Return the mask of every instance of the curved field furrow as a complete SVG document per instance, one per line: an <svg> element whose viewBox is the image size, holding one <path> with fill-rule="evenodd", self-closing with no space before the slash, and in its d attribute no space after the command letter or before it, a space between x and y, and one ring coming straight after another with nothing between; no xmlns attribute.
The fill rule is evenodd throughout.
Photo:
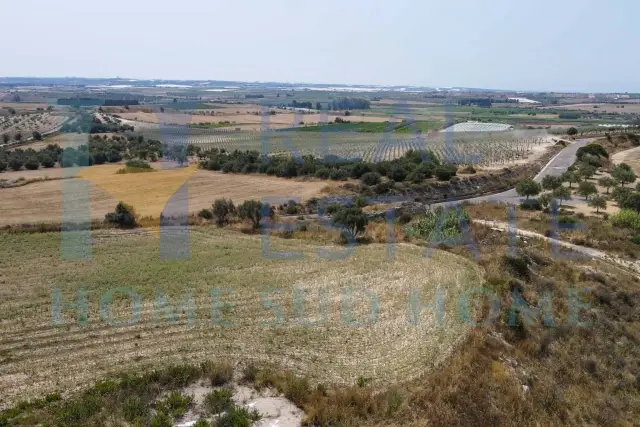
<svg viewBox="0 0 640 427"><path fill-rule="evenodd" d="M394 259L387 259L386 245L371 245L356 248L354 254L343 260L327 260L317 256L318 247L306 242L272 239L271 250L300 251L301 259L273 260L262 249L261 237L214 229L192 233L188 261L160 261L156 237L138 232L113 235L106 231L94 233L93 259L86 261L61 261L57 234L0 235L0 244L11 249L0 256L0 272L6 290L0 303L2 337L0 341L0 384L5 391L0 405L4 407L18 400L60 390L72 391L112 371L188 360L194 362L220 357L241 361L271 362L329 383L351 384L360 376L372 377L379 384L414 378L441 362L470 329L457 312L459 298L465 290L482 282L483 272L469 260L437 250L431 258L424 258L421 248L403 244L397 246ZM191 288L196 319L190 324L183 314L176 323L165 320L161 294L172 309L183 303ZM84 327L74 324L76 313L70 305L80 287L89 289L88 322ZM434 300L437 288L445 294L445 323L438 325L433 311L419 309ZM52 286L60 290L64 304L60 307L64 326L53 327L51 292ZM133 325L116 327L106 324L110 314L118 320L137 318ZM138 296L141 304L133 312L129 293ZM26 265L39 265L37 274L22 267ZM409 307L417 316L415 325L407 315ZM344 251L339 247L329 247L333 252ZM210 294L217 289L220 300Z"/></svg>

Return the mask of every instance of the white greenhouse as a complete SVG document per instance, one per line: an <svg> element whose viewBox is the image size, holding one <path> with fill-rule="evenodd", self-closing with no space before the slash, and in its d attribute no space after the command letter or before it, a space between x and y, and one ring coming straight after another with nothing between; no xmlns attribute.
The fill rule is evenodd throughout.
<svg viewBox="0 0 640 427"><path fill-rule="evenodd" d="M513 129L513 126L507 124L491 123L485 123L470 121L471 122L458 123L444 129L440 132L499 132L511 130Z"/></svg>

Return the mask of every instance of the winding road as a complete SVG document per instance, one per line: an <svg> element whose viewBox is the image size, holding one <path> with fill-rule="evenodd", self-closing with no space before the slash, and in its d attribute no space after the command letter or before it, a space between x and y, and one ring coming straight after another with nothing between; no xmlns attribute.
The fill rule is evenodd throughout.
<svg viewBox="0 0 640 427"><path fill-rule="evenodd" d="M595 138L576 140L562 150L548 162L538 174L534 177L534 181L539 183L547 176L560 176L575 162L578 149L586 145ZM435 207L451 207L463 202L472 203L488 202L489 201L518 204L521 202L521 198L516 192L514 188L500 193L482 196L466 199L448 201L448 202L435 203L430 206Z"/></svg>

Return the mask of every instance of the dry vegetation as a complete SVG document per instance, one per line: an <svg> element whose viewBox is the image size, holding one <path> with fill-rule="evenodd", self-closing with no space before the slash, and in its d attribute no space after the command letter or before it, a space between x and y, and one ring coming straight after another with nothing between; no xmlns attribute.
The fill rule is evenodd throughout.
<svg viewBox="0 0 640 427"><path fill-rule="evenodd" d="M10 179L43 177L56 178L78 176L90 184L91 218L101 219L121 200L133 205L141 216L159 217L168 200L183 184L188 183L188 200L189 212L197 213L200 209L210 207L216 198L230 198L237 203L250 199L261 200L276 199L284 201L299 198L303 200L319 195L328 183L324 181L303 181L253 175L227 174L198 170L194 166L180 169L160 170L151 177L146 174L133 174L119 175L115 173L123 166L115 164L89 167L81 170L57 169L42 171L26 171L3 173L2 178ZM80 179L66 179L35 182L22 187L0 189L4 200L0 207L0 225L32 222L60 222L64 197L68 202L68 206L76 205L75 201L84 198L86 193Z"/></svg>
<svg viewBox="0 0 640 427"><path fill-rule="evenodd" d="M388 259L385 244L356 247L354 254L341 261L320 258L318 245L297 240L272 239L272 251L301 251L303 258L276 261L261 253L261 237L210 228L191 230L190 259L183 262L163 262L159 255L158 240L143 232L124 233L113 231L94 232L92 261L61 261L60 256L60 234L1 234L1 245L7 249L0 258L3 286L0 293L3 316L1 345L0 383L3 390L2 406L13 404L19 399L58 391L71 392L112 371L183 362L197 362L219 357L245 361L268 362L301 373L328 384L354 384L359 377L370 378L377 387L410 380L439 365L470 330L457 314L457 299L466 288L482 283L482 270L461 257L439 251L424 259L422 249L409 245L397 246L393 259ZM425 310L415 326L406 320L409 297L414 288L422 301L432 301L437 287L444 291L446 316L442 327L435 326L435 317ZM63 326L52 325L52 291L59 288L63 301L73 301L81 287L89 290L88 322L84 327L76 324L76 312L61 306ZM112 289L127 288L141 296L139 310L121 293L114 295L110 314L99 309L101 298ZM193 324L175 308L183 304L190 288L193 293ZM109 320L127 322L138 313L140 318L130 326L108 326ZM157 291L167 296L167 312L157 298ZM214 289L220 289L220 303L209 293ZM345 248L323 247L334 254ZM171 321L171 313L177 313L177 322ZM377 298L374 305L369 298L372 294Z"/></svg>
<svg viewBox="0 0 640 427"><path fill-rule="evenodd" d="M559 109L582 110L584 111L605 113L640 113L640 104L636 104L620 102L621 103L604 104L600 103L600 104L591 103L579 104L559 105L548 108Z"/></svg>
<svg viewBox="0 0 640 427"><path fill-rule="evenodd" d="M149 109L138 108L142 111L129 111L122 109L105 108L105 110L114 113L123 119L140 122L184 125L189 123L194 124L209 123L230 122L230 128L234 129L239 126L242 130L260 131L264 123L274 129L293 127L298 126L300 121L306 124L315 124L325 121L333 121L338 117L344 120L349 120L357 122L383 122L393 120L390 116L355 115L349 116L330 114L325 116L321 114L296 113L292 111L273 108L269 110L275 113L263 115L262 107L257 105L235 105L209 110L194 110L186 113L172 112L153 112Z"/></svg>
<svg viewBox="0 0 640 427"><path fill-rule="evenodd" d="M242 380L257 387L275 387L305 412L304 426L447 426L634 425L640 415L640 295L637 278L607 264L585 260L552 259L539 241L530 240L508 258L507 237L482 226L473 226L472 236L478 250L474 261L483 268L485 292L496 294L501 308L492 310L488 303L470 318L487 324L472 329L444 362L432 370L434 359L425 355L398 371L424 340L405 339L384 329L397 330L392 318L384 318L387 308L402 304L396 288L405 289L421 277L430 277L425 289L433 289L433 283L454 278L462 265L473 267L461 258L448 259L441 251L430 261L412 246L399 246L394 261L385 260L386 246L357 247L356 257L340 262L317 261L313 247L301 240L277 240L277 249L300 250L312 257L306 261L267 261L258 254L259 239L239 234L234 235L210 230L195 234L190 261L159 266L154 242L141 235L94 234L94 258L102 262L82 262L83 270L53 263L60 245L56 235L3 235L2 246L14 248L2 258L5 284L2 297L8 331L3 336L5 384L16 384L4 404L26 395L60 389L64 384L81 386L125 359L125 370L140 375L141 369L180 360L183 366L170 370L172 378L195 379L207 373L193 362L231 357L238 362L263 358L265 354L284 355L261 368L245 365ZM342 284L361 286L379 293L389 305L380 304L384 328L306 329L291 325L254 334L257 321L273 321L275 310L257 311L263 307L246 292L284 284L312 284L311 302L319 280L334 290ZM209 301L197 291L224 285L238 290L232 301L243 304L219 310L223 319L240 319L238 330L162 323L151 329L149 303L154 291L147 283L154 282L176 304L185 289L171 280L176 275L195 289L197 320L211 315ZM67 301L72 300L76 283L92 283L88 326L53 329L41 305L49 303L49 285L43 285L41 273L20 269L27 259L45 267ZM139 325L115 329L95 326L99 296L121 277L143 297ZM541 320L540 313L525 314L512 306L516 289L530 308L536 308L550 292L553 324ZM121 320L131 313L130 300L119 300L112 306ZM283 318L291 321L291 293L278 300L288 305ZM448 250L469 258L467 248L453 245ZM89 394L70 404L74 407L88 402ZM574 299L570 289L584 289L584 295ZM73 311L65 310L65 320L73 322ZM431 336L440 333L437 328L421 332ZM424 316L433 316L433 309L425 305ZM390 381L368 381L391 374ZM332 307L338 307L338 298L329 298ZM424 373L419 379L408 379L420 371ZM294 376L286 368L309 377ZM428 305L433 295L421 300ZM404 310L398 318L406 322ZM347 356L337 359L334 352ZM171 381L163 387L175 387Z"/></svg>

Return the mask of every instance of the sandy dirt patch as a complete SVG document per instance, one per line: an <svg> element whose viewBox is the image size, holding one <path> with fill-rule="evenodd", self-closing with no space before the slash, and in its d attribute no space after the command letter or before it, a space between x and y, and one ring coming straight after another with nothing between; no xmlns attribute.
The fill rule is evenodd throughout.
<svg viewBox="0 0 640 427"><path fill-rule="evenodd" d="M640 147L636 147L631 149L620 152L613 155L611 159L616 164L623 163L627 163L632 167L636 174L640 176Z"/></svg>
<svg viewBox="0 0 640 427"><path fill-rule="evenodd" d="M303 419L303 412L292 403L274 390L266 389L260 391L237 384L230 385L234 391L233 400L236 405L245 407L251 411L256 410L263 417L253 427L300 427ZM213 422L212 414L207 414L204 405L205 395L221 387L212 387L203 381L182 390L184 395L193 396L194 406L181 420L175 427L191 427L200 419L206 419Z"/></svg>

